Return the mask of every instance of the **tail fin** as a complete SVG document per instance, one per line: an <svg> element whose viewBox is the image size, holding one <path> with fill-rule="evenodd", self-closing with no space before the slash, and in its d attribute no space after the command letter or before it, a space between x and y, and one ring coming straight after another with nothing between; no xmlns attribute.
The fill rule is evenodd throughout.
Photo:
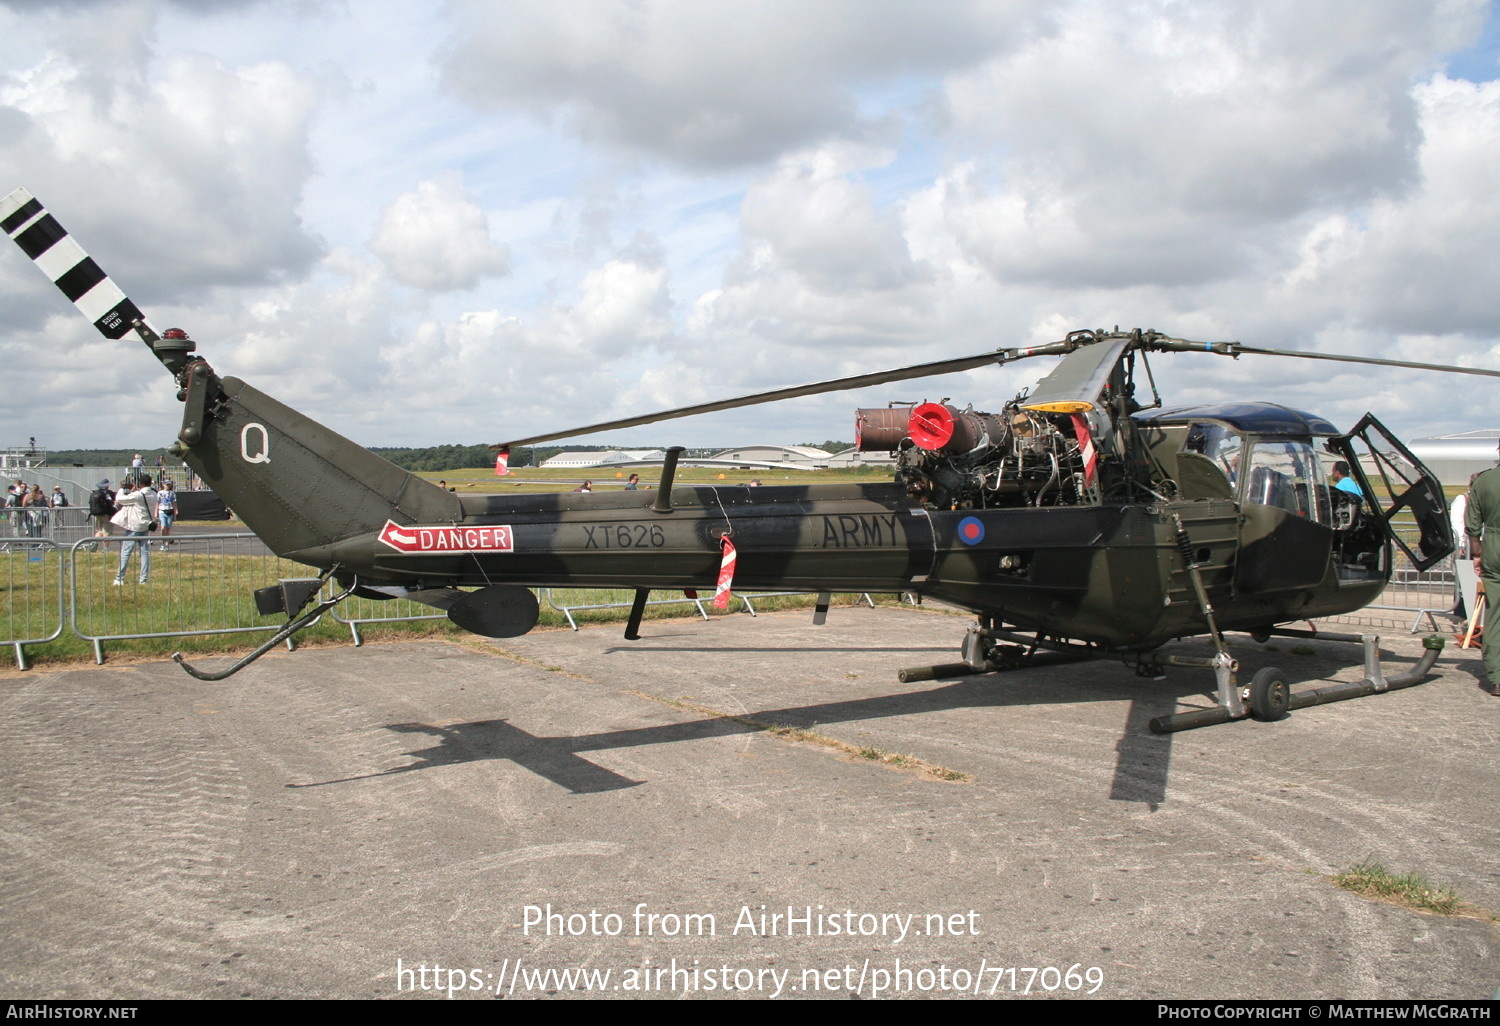
<svg viewBox="0 0 1500 1026"><path fill-rule="evenodd" d="M0 200L0 226L95 326L107 339L118 340L130 331L135 321L144 319L138 308L82 249L31 193L23 188L18 188Z"/></svg>
<svg viewBox="0 0 1500 1026"><path fill-rule="evenodd" d="M238 379L224 378L211 414L205 420L201 440L182 448L182 456L237 514L274 552L315 565L329 565L325 550L340 541L363 534L374 537L389 519L401 523L445 523L463 519L457 496L402 469Z"/></svg>

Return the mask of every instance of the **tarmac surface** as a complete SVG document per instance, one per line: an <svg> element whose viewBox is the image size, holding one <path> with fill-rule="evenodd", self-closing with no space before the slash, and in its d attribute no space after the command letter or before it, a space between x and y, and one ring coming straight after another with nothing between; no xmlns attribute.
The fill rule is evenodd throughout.
<svg viewBox="0 0 1500 1026"><path fill-rule="evenodd" d="M1211 675L1181 668L1163 682L1141 682L1119 663L1089 663L922 684L898 684L899 667L954 661L966 619L934 611L836 607L820 629L805 611L646 623L642 641L623 642L619 626L539 633L489 646L419 643L274 653L222 685L201 685L167 662L19 674L0 681L0 874L4 874L0 997L37 998L580 996L994 996L1146 998L1486 998L1500 981L1500 926L1487 914L1439 917L1372 901L1334 887L1327 875L1367 859L1450 886L1482 909L1500 909L1500 700L1480 691L1478 656L1449 647L1432 681L1408 690L1301 711L1278 723L1241 722L1158 738L1144 724L1176 705L1206 705ZM1361 676L1357 646L1273 641L1274 651L1238 639L1244 678L1274 660L1301 686ZM1419 647L1404 631L1390 631L1388 676L1409 666ZM802 726L807 735L773 735L761 725Z"/></svg>

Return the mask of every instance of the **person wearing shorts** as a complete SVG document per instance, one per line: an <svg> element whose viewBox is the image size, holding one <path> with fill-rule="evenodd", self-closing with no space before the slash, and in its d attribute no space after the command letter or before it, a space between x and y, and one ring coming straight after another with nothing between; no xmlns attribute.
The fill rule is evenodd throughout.
<svg viewBox="0 0 1500 1026"><path fill-rule="evenodd" d="M167 539L171 532L177 511L177 498L173 484L170 480L162 482L162 488L157 493L157 518L160 524L162 539L161 548L164 549L171 544Z"/></svg>

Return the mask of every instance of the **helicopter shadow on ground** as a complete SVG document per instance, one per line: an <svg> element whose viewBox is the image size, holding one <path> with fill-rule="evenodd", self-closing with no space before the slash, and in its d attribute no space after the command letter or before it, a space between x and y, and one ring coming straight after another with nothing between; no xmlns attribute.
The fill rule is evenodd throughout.
<svg viewBox="0 0 1500 1026"><path fill-rule="evenodd" d="M387 724L386 729L430 738L432 746L407 753L416 761L379 772L310 783L288 783L287 787L302 788L373 779L474 762L506 759L576 794L601 793L645 784L616 773L588 760L587 753L759 733L769 725L816 729L829 724L957 710L1043 705L1062 701L1120 701L1122 688L1150 689L1133 699L1119 743L1111 799L1149 804L1153 811L1165 800L1172 749L1171 737L1150 734L1146 725L1150 718L1176 709L1180 698L1204 694L1202 682L1184 674L1167 681L1138 682L1128 677L1104 682L1059 684L1026 680L1025 671L959 678L917 691L806 705L766 709L660 725L573 736L539 737L503 718L438 726L420 723Z"/></svg>
<svg viewBox="0 0 1500 1026"><path fill-rule="evenodd" d="M688 646L653 646L632 645L606 648L600 651L605 655L624 653L680 653L697 651L719 653L781 653L786 651L784 646L769 645L761 646L726 646L722 645ZM911 653L932 652L952 655L953 646L914 647L906 645L887 646L849 645L815 646L797 645L797 651L807 653L845 653L896 652Z"/></svg>
<svg viewBox="0 0 1500 1026"><path fill-rule="evenodd" d="M1038 692L1032 700L1013 693L997 700L977 704L1000 705L1045 704L1063 699L1076 700L1078 687L1095 688L1099 693L1085 697L1101 700L1118 700L1120 687L1132 687L1137 693L1131 701L1122 733L1116 744L1116 763L1109 796L1114 800L1146 804L1153 813L1165 801L1172 754L1172 736L1151 733L1150 720L1178 711L1183 697L1211 695L1214 689L1212 678L1199 671L1178 671L1169 687L1166 680L1127 678L1087 684L1038 683L1025 677L1025 669L963 678L980 686L1024 683ZM834 646L799 650L815 652L937 652L951 655L952 646L909 647ZM633 645L608 647L603 653L677 653L696 650L691 646L652 646ZM781 652L778 646L752 646L730 647L714 645L697 649L719 653ZM1173 650L1206 656L1213 654L1206 644L1175 645ZM779 710L775 712L746 714L746 719L788 715L796 710ZM788 722L795 726L813 726L817 723ZM955 703L941 708L966 707L966 703ZM1057 661L1051 667L1068 665L1067 661ZM1058 693L1060 688L1070 689L1065 697Z"/></svg>

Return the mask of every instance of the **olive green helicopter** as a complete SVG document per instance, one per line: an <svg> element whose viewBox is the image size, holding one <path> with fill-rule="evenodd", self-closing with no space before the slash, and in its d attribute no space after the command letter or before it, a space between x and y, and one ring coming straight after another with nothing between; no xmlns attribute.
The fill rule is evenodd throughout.
<svg viewBox="0 0 1500 1026"><path fill-rule="evenodd" d="M184 412L173 451L277 554L320 570L320 575L256 593L261 612L288 618L268 641L224 670L209 673L173 657L199 680L232 675L351 595L410 599L439 608L462 629L497 639L525 634L538 622L537 587L615 587L635 591L624 636L637 640L647 599L654 590L716 589L733 563L732 588L817 593L819 622L832 592L901 593L973 612L957 663L904 670L905 681L1014 669L1049 659L1114 658L1152 679L1166 666L1196 666L1216 674L1215 706L1156 717L1158 733L1241 718L1279 719L1295 708L1407 686L1424 680L1443 646L1435 637L1411 672L1387 680L1371 637L1316 635L1365 642L1367 677L1360 682L1294 693L1284 672L1268 666L1242 687L1224 632L1309 636L1287 624L1360 610L1379 596L1401 558L1424 570L1454 549L1443 492L1435 477L1371 415L1345 433L1321 417L1261 401L1169 409L1158 396L1147 358L1154 354L1271 355L1500 376L1496 371L1178 339L1153 330L1081 330L1055 342L878 371L511 440L496 450L758 404L1048 357L1063 358L1036 385L988 413L943 402L856 411L857 448L895 456L892 482L752 487L674 483L681 447L668 449L656 490L546 495L457 495L396 466L235 377L218 375L180 328L159 332L29 192L19 188L0 200L0 226L108 339L137 335L170 373ZM1211 642L1212 657L1164 653L1166 643L1202 635ZM1358 489L1327 483L1337 463Z"/></svg>

